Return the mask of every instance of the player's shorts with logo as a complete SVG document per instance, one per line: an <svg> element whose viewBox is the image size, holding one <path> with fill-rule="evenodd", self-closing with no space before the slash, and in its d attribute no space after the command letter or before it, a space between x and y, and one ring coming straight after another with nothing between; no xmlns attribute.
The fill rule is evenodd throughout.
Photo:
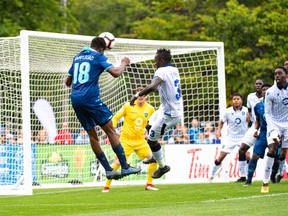
<svg viewBox="0 0 288 216"><path fill-rule="evenodd" d="M157 111L153 113L149 120L149 125L153 126L150 128L149 133L148 139L152 141L156 141L163 136L168 129L175 126L175 125L181 121L181 115L176 117L172 117L168 114L163 113L161 110L157 110Z"/></svg>
<svg viewBox="0 0 288 216"><path fill-rule="evenodd" d="M223 143L221 139L221 144L222 148L221 151L228 153L228 154L232 152L235 147L240 147L242 138L234 138L226 136L227 137L223 138Z"/></svg>

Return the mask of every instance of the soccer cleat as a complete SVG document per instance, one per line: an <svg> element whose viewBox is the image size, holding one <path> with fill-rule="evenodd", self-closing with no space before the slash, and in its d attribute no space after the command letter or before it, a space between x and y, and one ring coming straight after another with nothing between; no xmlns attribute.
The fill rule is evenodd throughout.
<svg viewBox="0 0 288 216"><path fill-rule="evenodd" d="M261 193L269 193L269 188L268 183L264 184L263 182L261 189Z"/></svg>
<svg viewBox="0 0 288 216"><path fill-rule="evenodd" d="M208 178L208 182L212 183L211 182L213 181L214 177L212 176Z"/></svg>
<svg viewBox="0 0 288 216"><path fill-rule="evenodd" d="M276 179L275 183L280 183L280 182L283 177L283 175L278 174L276 175Z"/></svg>
<svg viewBox="0 0 288 216"><path fill-rule="evenodd" d="M138 168L130 166L129 168L125 169L122 168L121 173L122 177L124 177L132 174L136 174L140 172L141 170L141 168Z"/></svg>
<svg viewBox="0 0 288 216"><path fill-rule="evenodd" d="M122 177L121 173L120 173L115 170L111 170L113 171L106 171L106 178L110 180L112 179L117 180L122 178Z"/></svg>
<svg viewBox="0 0 288 216"><path fill-rule="evenodd" d="M156 188L153 184L147 184L146 183L145 190L150 190L157 191L160 189Z"/></svg>
<svg viewBox="0 0 288 216"><path fill-rule="evenodd" d="M246 180L245 184L242 186L251 186L252 182L251 180Z"/></svg>
<svg viewBox="0 0 288 216"><path fill-rule="evenodd" d="M246 177L241 177L234 182L238 182L236 183L240 182L246 182Z"/></svg>
<svg viewBox="0 0 288 216"><path fill-rule="evenodd" d="M159 167L152 175L152 179L153 177L154 179L162 177L164 174L170 171L170 167L166 165L162 168Z"/></svg>
<svg viewBox="0 0 288 216"><path fill-rule="evenodd" d="M104 193L108 193L110 189L110 188L105 186L102 191Z"/></svg>
<svg viewBox="0 0 288 216"><path fill-rule="evenodd" d="M145 164L156 163L157 163L155 159L152 157L153 158L143 160L142 162Z"/></svg>

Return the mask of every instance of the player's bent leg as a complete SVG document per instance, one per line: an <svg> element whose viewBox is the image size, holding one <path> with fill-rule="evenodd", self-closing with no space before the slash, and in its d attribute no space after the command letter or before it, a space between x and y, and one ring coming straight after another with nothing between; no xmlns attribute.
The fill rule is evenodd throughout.
<svg viewBox="0 0 288 216"><path fill-rule="evenodd" d="M145 187L146 190L157 190L159 189L155 187L152 183L153 180L152 175L155 171L157 168L157 163L152 163L148 165L147 176L147 183Z"/></svg>
<svg viewBox="0 0 288 216"><path fill-rule="evenodd" d="M242 186L250 186L252 183L252 179L257 166L257 163L260 157L258 155L254 154L253 153L252 157L249 162L248 167L248 172L246 181L244 185Z"/></svg>
<svg viewBox="0 0 288 216"><path fill-rule="evenodd" d="M148 139L148 143L152 151L153 156L154 158L157 162L159 166L159 168L163 168L165 165L165 164L163 156L163 151L160 144L156 141L152 141Z"/></svg>
<svg viewBox="0 0 288 216"><path fill-rule="evenodd" d="M145 159L142 161L144 165L145 164L157 163L157 162L152 156L150 159Z"/></svg>
<svg viewBox="0 0 288 216"><path fill-rule="evenodd" d="M127 163L126 158L123 147L122 146L120 143L118 136L114 128L113 129L112 121L110 120L101 128L104 130L108 137L111 143L112 148L116 155L121 165L121 173L122 177L124 177L132 174L136 174L140 172L141 170L141 168L132 167L128 164Z"/></svg>
<svg viewBox="0 0 288 216"><path fill-rule="evenodd" d="M239 154L239 159L238 157L239 162L240 178L235 182L245 182L246 180L247 172L247 168L246 168L247 166L246 153L250 147L251 146L249 146L244 143L242 143L240 147L238 152Z"/></svg>
<svg viewBox="0 0 288 216"><path fill-rule="evenodd" d="M218 157L214 162L214 164L212 168L211 172L209 176L209 182L213 182L211 181L222 171L222 167L220 166L222 162L227 155L227 152L221 151L219 156Z"/></svg>
<svg viewBox="0 0 288 216"><path fill-rule="evenodd" d="M273 183L277 183L276 180L276 176L278 172L279 166L279 160L275 160L277 159L275 158L272 168L271 174L270 177L270 181Z"/></svg>
<svg viewBox="0 0 288 216"><path fill-rule="evenodd" d="M149 152L146 156L146 158L142 160L143 164L146 164L157 163L157 162L154 158L150 148L149 146L150 151ZM138 157L140 158L139 155Z"/></svg>

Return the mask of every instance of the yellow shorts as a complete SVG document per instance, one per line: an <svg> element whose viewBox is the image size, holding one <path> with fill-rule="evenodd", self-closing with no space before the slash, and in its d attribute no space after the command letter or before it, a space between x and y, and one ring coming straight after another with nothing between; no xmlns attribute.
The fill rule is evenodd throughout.
<svg viewBox="0 0 288 216"><path fill-rule="evenodd" d="M123 146L126 157L129 158L130 156L133 152L134 151L141 160L145 159L147 156L151 151L151 150L146 140L144 139L129 139L125 137L120 137L120 141L122 146Z"/></svg>

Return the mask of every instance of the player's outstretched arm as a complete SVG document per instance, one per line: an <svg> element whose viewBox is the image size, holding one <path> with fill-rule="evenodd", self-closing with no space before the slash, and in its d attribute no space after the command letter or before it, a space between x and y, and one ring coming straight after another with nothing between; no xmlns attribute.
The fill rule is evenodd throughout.
<svg viewBox="0 0 288 216"><path fill-rule="evenodd" d="M108 69L108 72L115 78L119 77L125 70L126 66L128 66L130 63L130 59L126 57L124 57L121 62L120 66L118 67L112 67Z"/></svg>
<svg viewBox="0 0 288 216"><path fill-rule="evenodd" d="M155 91L156 91L158 86L162 81L162 79L158 77L153 79L151 84L147 86L140 92L139 92L132 97L130 101L130 105L133 106L134 106L134 103L139 96L148 95L150 92Z"/></svg>

